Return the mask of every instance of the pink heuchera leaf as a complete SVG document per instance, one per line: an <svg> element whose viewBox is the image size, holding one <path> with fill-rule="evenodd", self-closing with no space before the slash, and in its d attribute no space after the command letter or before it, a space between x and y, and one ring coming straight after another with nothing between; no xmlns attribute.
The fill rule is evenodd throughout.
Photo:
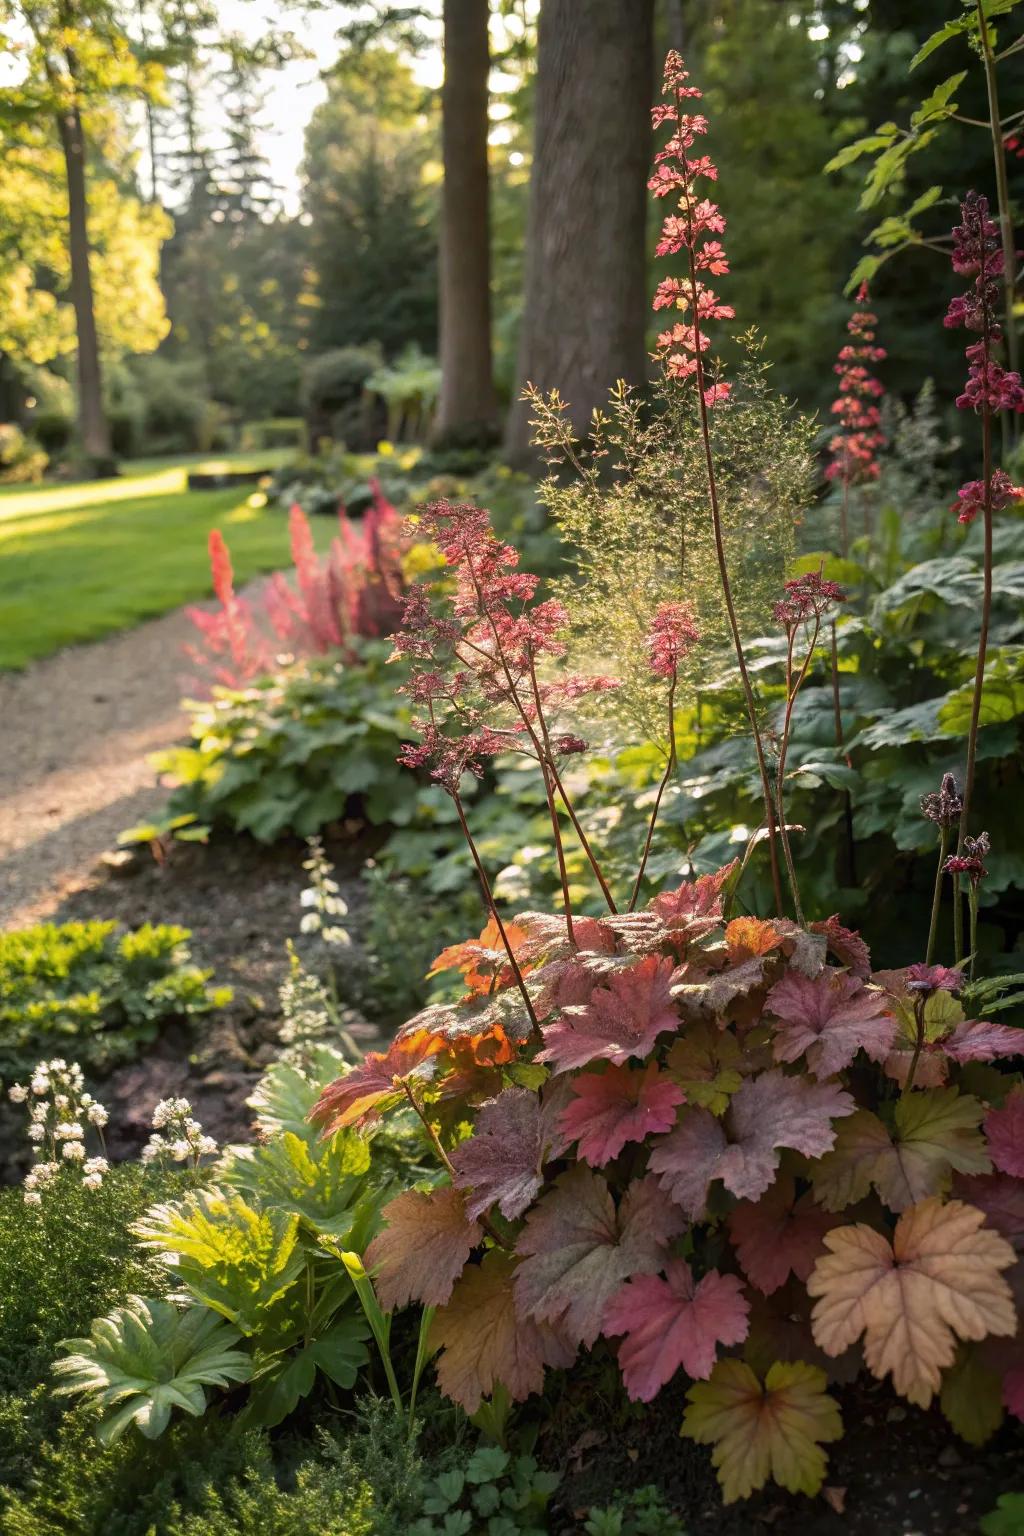
<svg viewBox="0 0 1024 1536"><path fill-rule="evenodd" d="M860 1048L874 1061L883 1061L892 1047L898 1026L885 993L867 987L856 978L827 968L813 980L791 969L769 992L765 1010L784 1022L775 1032L774 1045L776 1060L791 1062L804 1055L812 1072L819 1078L829 1077L851 1064Z"/></svg>
<svg viewBox="0 0 1024 1536"><path fill-rule="evenodd" d="M721 891L737 866L738 860L734 860L718 871L683 884L678 889L655 896L650 904L650 908L668 928L685 927L694 919L713 919L716 924L722 915Z"/></svg>
<svg viewBox="0 0 1024 1536"><path fill-rule="evenodd" d="M683 1110L676 1128L653 1150L648 1167L659 1176L660 1185L695 1221L704 1217L710 1181L720 1179L731 1193L742 1199L757 1200L772 1185L779 1165L781 1148L790 1148L815 1158L830 1150L836 1140L831 1120L854 1113L855 1104L850 1094L833 1084L817 1084L773 1069L745 1082L733 1097L722 1121L703 1109Z"/></svg>
<svg viewBox="0 0 1024 1536"><path fill-rule="evenodd" d="M809 924L810 932L824 935L829 950L842 966L846 966L854 975L866 980L871 972L870 951L858 932L843 927L837 913L825 920Z"/></svg>
<svg viewBox="0 0 1024 1536"><path fill-rule="evenodd" d="M650 1062L643 1071L613 1065L600 1072L587 1072L571 1080L573 1099L559 1117L559 1128L567 1138L578 1142L578 1156L593 1167L603 1166L617 1156L627 1142L643 1141L648 1134L669 1130L675 1122L676 1108L685 1101L683 1091L666 1073L660 1072L656 1062Z"/></svg>
<svg viewBox="0 0 1024 1536"><path fill-rule="evenodd" d="M445 1304L471 1253L483 1237L481 1227L467 1218L462 1195L449 1186L425 1193L417 1190L407 1190L385 1205L381 1214L388 1226L372 1240L365 1254L366 1267L374 1272L374 1281L380 1303L388 1312L414 1301L431 1307Z"/></svg>
<svg viewBox="0 0 1024 1536"><path fill-rule="evenodd" d="M1024 1238L1024 1182L1006 1173L965 1175L958 1173L954 1175L952 1192L955 1197L984 1211L989 1224L1020 1249Z"/></svg>
<svg viewBox="0 0 1024 1536"><path fill-rule="evenodd" d="M562 1072L604 1059L623 1065L630 1057L647 1058L661 1032L679 1028L679 1019L670 994L670 981L674 968L671 961L652 954L629 968L613 973L605 984L594 991L583 1009L567 1011L544 1030L545 1046L536 1059L555 1063L555 1071Z"/></svg>
<svg viewBox="0 0 1024 1536"><path fill-rule="evenodd" d="M520 1087L508 1088L479 1108L474 1134L457 1146L450 1156L456 1170L455 1187L467 1192L466 1211L474 1220L496 1203L504 1216L512 1221L523 1213L542 1185L544 1162L560 1154L567 1144L557 1127L557 1113L565 1102L562 1094L543 1102L536 1092Z"/></svg>
<svg viewBox="0 0 1024 1536"><path fill-rule="evenodd" d="M617 1210L606 1181L581 1163L558 1178L554 1187L530 1212L516 1249L524 1258L516 1273L515 1296L519 1312L537 1322L554 1324L573 1342L591 1346L600 1334L607 1305L629 1277L657 1272L665 1262L667 1245L686 1225L681 1212L668 1201L649 1177L630 1184Z"/></svg>
<svg viewBox="0 0 1024 1536"><path fill-rule="evenodd" d="M728 1215L729 1232L741 1266L749 1282L766 1295L783 1286L792 1272L801 1281L806 1280L824 1247L823 1236L843 1219L825 1212L808 1193L796 1199L794 1179L781 1176L758 1202L742 1202Z"/></svg>
<svg viewBox="0 0 1024 1536"><path fill-rule="evenodd" d="M1024 1178L1024 1089L1019 1084L1009 1095L1003 1108L990 1110L984 1121L984 1128L992 1161L999 1170L1018 1178Z"/></svg>
<svg viewBox="0 0 1024 1536"><path fill-rule="evenodd" d="M941 1051L959 1064L975 1061L987 1062L1024 1053L1024 1033L1021 1029L987 1020L964 1020L956 1025L951 1033L933 1048Z"/></svg>
<svg viewBox="0 0 1024 1536"><path fill-rule="evenodd" d="M695 1284L689 1265L682 1259L672 1259L665 1264L665 1275L640 1275L628 1281L606 1309L603 1333L610 1335L626 1334L617 1355L628 1395L632 1401L650 1402L680 1367L692 1378L707 1379L715 1363L718 1344L732 1346L746 1339L750 1306L742 1294L742 1282L735 1276L711 1271Z"/></svg>

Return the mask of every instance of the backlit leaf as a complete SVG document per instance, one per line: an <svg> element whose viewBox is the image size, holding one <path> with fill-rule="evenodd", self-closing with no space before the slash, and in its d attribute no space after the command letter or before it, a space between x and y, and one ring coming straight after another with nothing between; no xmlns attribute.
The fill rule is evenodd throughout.
<svg viewBox="0 0 1024 1536"><path fill-rule="evenodd" d="M386 1228L369 1244L364 1257L366 1268L371 1272L380 1304L387 1312L414 1302L434 1307L448 1302L452 1289L472 1250L482 1241L482 1229L467 1217L463 1199L458 1191L449 1186L426 1192L406 1190L386 1205L382 1213Z"/></svg>
<svg viewBox="0 0 1024 1536"><path fill-rule="evenodd" d="M783 1022L775 1031L774 1048L777 1061L792 1062L804 1055L814 1075L824 1079L849 1066L862 1048L872 1061L883 1061L891 1048L897 1026L886 993L864 985L858 978L827 969L813 980L791 970L771 989L766 1001L766 1011Z"/></svg>
<svg viewBox="0 0 1024 1536"><path fill-rule="evenodd" d="M617 1356L630 1400L649 1402L680 1368L693 1378L708 1378L716 1359L718 1343L730 1346L743 1342L748 1330L749 1303L744 1299L739 1277L711 1271L695 1284L689 1265L682 1259L667 1260L664 1275L639 1275L629 1280L606 1308L603 1332L608 1335L625 1334Z"/></svg>
<svg viewBox="0 0 1024 1536"><path fill-rule="evenodd" d="M456 1170L455 1186L467 1193L466 1212L474 1220L496 1203L504 1216L511 1220L521 1215L542 1185L544 1163L562 1152L568 1143L558 1127L558 1115L565 1102L564 1089L556 1095L550 1090L542 1097L526 1088L511 1087L483 1105L477 1113L474 1134L454 1148L450 1158Z"/></svg>
<svg viewBox="0 0 1024 1536"><path fill-rule="evenodd" d="M578 1156L593 1167L601 1167L616 1157L628 1142L643 1141L647 1135L669 1130L675 1122L676 1109L684 1101L683 1091L668 1074L660 1071L656 1062L650 1062L643 1070L611 1065L599 1072L584 1072L571 1081L573 1097L559 1117L559 1127L567 1139L578 1143Z"/></svg>
<svg viewBox="0 0 1024 1536"><path fill-rule="evenodd" d="M1010 1287L1000 1272L1015 1263L1014 1249L997 1233L984 1227L984 1213L956 1200L944 1205L935 1197L904 1211L897 1224L891 1248L885 1236L862 1224L839 1228L825 1236L828 1253L819 1259L807 1283L808 1294L817 1299L813 1312L814 1339L830 1355L838 1354L863 1335L865 1361L879 1379L891 1373L896 1391L926 1409L940 1388L942 1371L953 1362L957 1339L978 1340L990 1334L1009 1337L1016 1333L1017 1321Z"/></svg>
<svg viewBox="0 0 1024 1536"><path fill-rule="evenodd" d="M866 944L857 931L845 928L841 923L837 914L825 920L810 923L810 931L824 936L829 950L836 959L856 976L867 979L871 971L870 953Z"/></svg>
<svg viewBox="0 0 1024 1536"><path fill-rule="evenodd" d="M772 1184L780 1162L780 1148L790 1148L816 1158L832 1147L835 1137L832 1120L852 1113L855 1105L850 1095L835 1085L787 1077L774 1069L744 1082L732 1099L723 1121L704 1109L681 1110L677 1127L654 1147L649 1164L663 1188L694 1220L701 1219L706 1209L709 1184L719 1179L733 1195L756 1201Z"/></svg>
<svg viewBox="0 0 1024 1536"><path fill-rule="evenodd" d="M400 1081L429 1080L436 1068L435 1058L444 1048L444 1041L425 1029L416 1034L395 1041L386 1053L370 1052L359 1065L324 1089L309 1116L311 1123L330 1133L347 1126L367 1125L378 1119L383 1108L389 1103L397 1103L401 1097Z"/></svg>
<svg viewBox="0 0 1024 1536"><path fill-rule="evenodd" d="M651 1177L630 1184L617 1209L606 1181L580 1163L558 1178L554 1187L530 1213L516 1249L523 1258L514 1282L517 1304L524 1316L557 1325L572 1341L592 1345L601 1331L606 1307L629 1277L656 1272L664 1263L668 1243L686 1227L682 1213L663 1196Z"/></svg>
<svg viewBox="0 0 1024 1536"><path fill-rule="evenodd" d="M490 1397L500 1384L516 1402L542 1389L545 1366L568 1367L576 1353L555 1330L518 1314L513 1298L515 1261L501 1250L492 1249L479 1264L467 1265L447 1304L438 1310L431 1325L430 1346L440 1351L436 1374L440 1390L470 1414L477 1412L484 1397Z"/></svg>
<svg viewBox="0 0 1024 1536"><path fill-rule="evenodd" d="M603 1059L622 1065L632 1057L646 1059L661 1032L678 1030L679 1020L669 987L674 968L671 960L649 955L634 966L613 973L605 984L595 990L585 1006L566 1010L554 1023L544 1028L545 1047L537 1059L552 1062L559 1073Z"/></svg>
<svg viewBox="0 0 1024 1536"><path fill-rule="evenodd" d="M725 1504L747 1497L771 1479L788 1490L814 1496L822 1485L828 1460L820 1445L840 1439L842 1427L838 1406L826 1391L825 1372L802 1362L773 1363L762 1383L747 1364L731 1359L718 1362L709 1381L695 1383L686 1394L689 1403L680 1433L698 1443L713 1445L712 1461L717 1470Z"/></svg>

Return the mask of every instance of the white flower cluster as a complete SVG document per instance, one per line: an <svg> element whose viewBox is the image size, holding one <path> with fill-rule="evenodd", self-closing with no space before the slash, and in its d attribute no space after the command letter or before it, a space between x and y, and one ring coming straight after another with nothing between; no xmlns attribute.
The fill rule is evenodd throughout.
<svg viewBox="0 0 1024 1536"><path fill-rule="evenodd" d="M95 1130L103 1147L103 1129L109 1118L106 1108L84 1089L84 1079L80 1066L60 1058L37 1064L27 1087L16 1083L7 1092L12 1103L29 1103L28 1135L33 1151L33 1166L24 1181L24 1199L29 1205L41 1206L43 1191L54 1181L62 1165L79 1166L84 1188L98 1189L109 1166L105 1156L87 1157L85 1139L87 1126Z"/></svg>
<svg viewBox="0 0 1024 1536"><path fill-rule="evenodd" d="M216 1154L219 1148L214 1138L204 1134L201 1124L193 1117L192 1106L187 1099L178 1097L160 1101L155 1108L152 1120L153 1133L141 1153L142 1161L147 1164L158 1158L167 1157L178 1163L190 1159L196 1167L201 1156Z"/></svg>
<svg viewBox="0 0 1024 1536"><path fill-rule="evenodd" d="M340 895L340 887L333 877L334 867L327 858L320 837L314 837L307 840L308 857L301 866L310 874L310 886L300 893L300 904L305 910L300 922L300 932L306 934L316 933L328 945L346 946L350 944L350 934L335 920L347 915L348 907Z"/></svg>

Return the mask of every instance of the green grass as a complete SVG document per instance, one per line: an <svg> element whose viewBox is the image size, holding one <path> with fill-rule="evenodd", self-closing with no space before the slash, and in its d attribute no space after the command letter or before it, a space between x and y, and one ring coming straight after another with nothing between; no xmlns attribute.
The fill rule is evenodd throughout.
<svg viewBox="0 0 1024 1536"><path fill-rule="evenodd" d="M211 594L206 536L218 526L227 538L238 582L261 572L289 565L288 519L281 507L250 506L251 487L220 491L187 492L186 477L190 467L268 467L288 459L285 451L210 459L144 460L131 464L118 480L31 488L6 488L0 495L0 669L17 669L66 645L94 639ZM326 518L314 530L323 543L331 532Z"/></svg>

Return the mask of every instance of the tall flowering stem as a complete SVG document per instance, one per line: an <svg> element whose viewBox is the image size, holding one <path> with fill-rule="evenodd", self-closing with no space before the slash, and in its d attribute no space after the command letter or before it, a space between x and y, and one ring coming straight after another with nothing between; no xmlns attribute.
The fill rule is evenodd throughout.
<svg viewBox="0 0 1024 1536"><path fill-rule="evenodd" d="M667 278L659 283L653 306L655 310L674 308L689 318L676 322L658 337L658 354L669 378L695 382L719 575L757 759L766 819L773 888L777 910L782 910L782 892L776 843L776 823L770 783L755 701L740 634L727 563L708 411L728 400L730 384L708 378L703 357L711 342L703 326L710 320L735 318L733 307L722 303L697 274L702 272L717 276L729 273L728 259L720 241L706 237L723 233L727 224L717 204L699 196L698 180L717 181L718 170L708 155L689 156L697 138L708 133L707 117L686 111L688 101L703 97L699 89L686 83L689 77L680 54L671 50L666 57L663 86L665 101L653 107L653 126L673 125L670 138L655 157L655 171L648 184L655 197L678 195L679 215L666 216L656 253L659 257L686 251L688 274L685 279Z"/></svg>
<svg viewBox="0 0 1024 1536"><path fill-rule="evenodd" d="M996 61L983 0L975 0L980 49L985 73L996 183L1003 267L1004 311L1009 362L1013 371L1019 368L1017 338L1014 321L1014 306L1016 271L1016 256L1006 164L1006 151L999 103Z"/></svg>
<svg viewBox="0 0 1024 1536"><path fill-rule="evenodd" d="M851 487L865 485L877 479L879 474L878 451L886 445L877 401L885 391L882 383L870 370L869 365L885 360L886 350L875 343L877 316L863 307L868 299L867 283L861 285L857 295L857 307L846 324L850 340L840 350L834 369L839 378L839 393L831 408L840 425L829 445L831 461L826 471L826 479L839 481L842 488L840 523L842 553L845 559L849 550L848 508ZM865 533L867 529L867 505L865 501Z"/></svg>
<svg viewBox="0 0 1024 1536"><path fill-rule="evenodd" d="M976 767L977 745L991 615L993 575L993 514L1024 495L993 462L993 421L1002 411L1024 412L1024 391L1019 374L1004 369L994 358L1003 335L995 314L1005 262L997 227L990 217L988 201L983 195L970 191L961 206L961 223L953 229L952 265L957 275L974 278L969 290L951 301L944 323L948 329L962 326L980 337L965 349L970 368L966 387L955 403L960 409L972 411L981 418L983 471L982 481L968 482L958 493L959 522L970 523L981 511L984 527L983 594L976 671L957 852L961 854L967 832Z"/></svg>
<svg viewBox="0 0 1024 1536"><path fill-rule="evenodd" d="M942 889L951 830L958 825L962 814L963 803L955 777L951 772L943 776L939 790L925 795L921 800L922 814L937 826L939 838L939 852L935 880L925 963L929 965L933 962L938 930ZM959 926L958 918L955 913L955 923Z"/></svg>
<svg viewBox="0 0 1024 1536"><path fill-rule="evenodd" d="M833 704L834 736L837 749L842 751L844 747L844 735L839 678L838 649L836 623L834 617L830 624L830 675ZM843 793L845 830L846 834L846 879L851 886L856 883L856 862L852 797L850 789L846 788ZM847 768L853 767L847 752L845 758Z"/></svg>
<svg viewBox="0 0 1024 1536"><path fill-rule="evenodd" d="M675 701L680 663L701 637L692 610L683 603L664 603L657 610L647 641L650 666L654 675L669 682L667 702L669 737L669 752L665 770L656 793L639 867L632 891L628 911L634 911L639 896L662 800L677 763L675 724Z"/></svg>
<svg viewBox="0 0 1024 1536"><path fill-rule="evenodd" d="M785 772L795 704L813 659L823 620L836 603L846 599L846 594L836 583L825 580L820 571L809 573L785 583L785 597L775 606L774 617L783 626L787 639L786 674L786 701L776 777L776 797L780 834L797 921L803 926L804 919L793 857L787 829L785 805ZM805 654L798 664L795 658L797 635L808 636Z"/></svg>

